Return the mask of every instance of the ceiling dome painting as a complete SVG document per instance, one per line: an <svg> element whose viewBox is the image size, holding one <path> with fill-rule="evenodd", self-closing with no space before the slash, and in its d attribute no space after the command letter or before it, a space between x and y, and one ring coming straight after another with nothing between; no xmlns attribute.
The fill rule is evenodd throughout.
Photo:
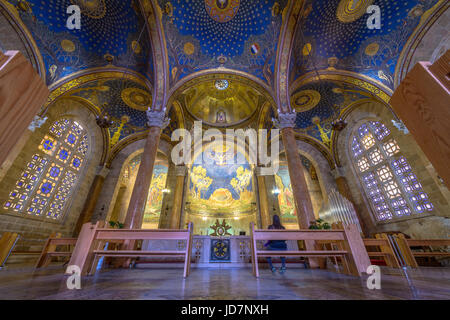
<svg viewBox="0 0 450 320"><path fill-rule="evenodd" d="M47 81L49 85L76 72L92 68L109 66L126 67L141 74L151 82L153 78L153 65L149 35L146 28L139 39L140 34L143 29L145 20L140 11L139 3L134 0L14 0L8 0L10 10L15 10L20 18L31 33L38 46L47 70ZM78 5L81 10L81 30L70 30L66 27L67 9L72 4Z"/></svg>
<svg viewBox="0 0 450 320"><path fill-rule="evenodd" d="M190 87L179 94L177 99L180 103L195 120L202 120L205 124L218 127L225 127L239 124L252 117L261 107L266 100L257 90L236 80L229 80L221 79L219 80L213 80L205 81Z"/></svg>
<svg viewBox="0 0 450 320"><path fill-rule="evenodd" d="M244 0L159 0L163 13L163 24L168 51L171 83L174 83L188 75L201 70L221 67L243 71L253 75L270 84L273 82L275 60L282 21L282 11L286 6L287 0L276 1L272 0L258 1Z"/></svg>
<svg viewBox="0 0 450 320"><path fill-rule="evenodd" d="M357 72L381 83L390 89L394 89L395 71L405 45L421 22L427 17L427 11L433 10L439 0L401 0L397 1L385 0L308 0L305 4L302 20L297 29L292 53L290 81L293 82L298 78L315 69L321 70L329 68ZM381 29L368 29L367 21L371 15L365 12L370 5L378 5L381 11Z"/></svg>

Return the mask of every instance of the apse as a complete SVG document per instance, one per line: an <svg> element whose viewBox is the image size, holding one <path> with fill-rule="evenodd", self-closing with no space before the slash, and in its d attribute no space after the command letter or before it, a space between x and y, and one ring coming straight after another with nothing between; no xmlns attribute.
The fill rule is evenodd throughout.
<svg viewBox="0 0 450 320"><path fill-rule="evenodd" d="M221 221L225 220L232 228L233 235L248 230L250 221L256 221L256 208L255 188L253 174L253 169L249 163L244 150L234 150L230 147L213 143L204 146L202 152L195 157L190 172L188 198L186 206L187 220L194 221L194 232L202 234L211 234L210 226L218 219ZM244 163L239 163L238 159L245 159Z"/></svg>

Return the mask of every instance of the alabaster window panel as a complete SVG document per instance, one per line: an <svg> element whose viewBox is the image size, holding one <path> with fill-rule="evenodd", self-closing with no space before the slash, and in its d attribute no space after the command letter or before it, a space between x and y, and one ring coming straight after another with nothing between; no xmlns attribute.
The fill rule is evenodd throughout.
<svg viewBox="0 0 450 320"><path fill-rule="evenodd" d="M88 136L86 130L75 120L64 118L53 123L48 132L43 138L35 153L27 164L10 193L9 198L3 205L3 209L8 212L13 212L29 216L44 217L55 220L62 217L72 194L79 180L81 172L85 164L85 159L89 150Z"/></svg>
<svg viewBox="0 0 450 320"><path fill-rule="evenodd" d="M425 213L433 210L433 206L405 157L401 154L401 150L395 139L391 135L390 130L382 123L378 121L367 121L361 125L351 138L351 156L357 173L375 215L376 221L388 221L394 219L407 217Z"/></svg>

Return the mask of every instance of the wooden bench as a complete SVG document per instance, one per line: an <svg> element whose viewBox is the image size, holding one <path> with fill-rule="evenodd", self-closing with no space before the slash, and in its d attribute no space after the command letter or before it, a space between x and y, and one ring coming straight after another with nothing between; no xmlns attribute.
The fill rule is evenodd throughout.
<svg viewBox="0 0 450 320"><path fill-rule="evenodd" d="M40 268L48 266L51 261L52 257L65 257L70 258L72 255L72 250L76 243L78 238L61 238L61 233L52 234L47 240L42 251L38 260L34 268ZM60 250L61 246L65 246L64 251Z"/></svg>
<svg viewBox="0 0 450 320"><path fill-rule="evenodd" d="M102 228L100 223L94 224L86 223L82 228L81 232L69 265L75 265L79 267L82 275L94 274L100 257L119 258L131 258L157 256L179 256L184 257L184 277L188 276L190 272L190 265L192 246L192 237L193 225L190 223L187 230L161 229L152 230L140 229L114 229ZM181 251L150 251L134 250L132 243L137 240L186 240L187 244L185 249ZM124 242L123 248L112 250L105 249L105 242Z"/></svg>
<svg viewBox="0 0 450 320"><path fill-rule="evenodd" d="M422 240L418 239L406 239L403 234L395 234L393 236L397 244L403 259L406 265L414 268L418 268L419 266L416 260L416 257L441 257L450 256L450 251L426 251L420 252L411 250L411 247L446 247L450 246L450 239L426 239Z"/></svg>
<svg viewBox="0 0 450 320"><path fill-rule="evenodd" d="M386 234L375 234L376 239L367 238L363 239L364 244L366 247L369 258L382 258L385 262L387 267L400 268L400 264L393 248ZM370 251L369 252L370 248L376 248L378 251Z"/></svg>
<svg viewBox="0 0 450 320"><path fill-rule="evenodd" d="M11 253L20 237L19 234L15 233L8 232L4 232L0 238L0 268L2 268L6 262Z"/></svg>
<svg viewBox="0 0 450 320"><path fill-rule="evenodd" d="M251 243L253 274L259 278L258 257L290 257L295 256L299 257L312 258L341 257L345 273L360 276L365 273L370 263L369 259L362 240L356 225L349 225L340 230L256 230L253 222L251 225ZM315 241L332 242L336 244L338 248L337 250L311 250L309 249L301 251L287 251L257 250L257 241L264 241L273 240L294 240ZM316 244L315 248L320 249Z"/></svg>

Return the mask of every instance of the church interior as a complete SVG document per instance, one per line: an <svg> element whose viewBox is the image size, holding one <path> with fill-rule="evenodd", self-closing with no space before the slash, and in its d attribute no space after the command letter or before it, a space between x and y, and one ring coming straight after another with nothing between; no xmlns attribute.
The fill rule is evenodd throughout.
<svg viewBox="0 0 450 320"><path fill-rule="evenodd" d="M443 0L0 0L0 299L350 299L450 299L450 108L450 2ZM283 252L269 247L277 239L288 241ZM81 288L72 289L67 278L81 276ZM378 287L369 284L378 271L381 275ZM249 133L240 143L231 132ZM284 229L274 228L278 216ZM278 267L286 254L286 269ZM260 155L265 151L270 161Z"/></svg>

